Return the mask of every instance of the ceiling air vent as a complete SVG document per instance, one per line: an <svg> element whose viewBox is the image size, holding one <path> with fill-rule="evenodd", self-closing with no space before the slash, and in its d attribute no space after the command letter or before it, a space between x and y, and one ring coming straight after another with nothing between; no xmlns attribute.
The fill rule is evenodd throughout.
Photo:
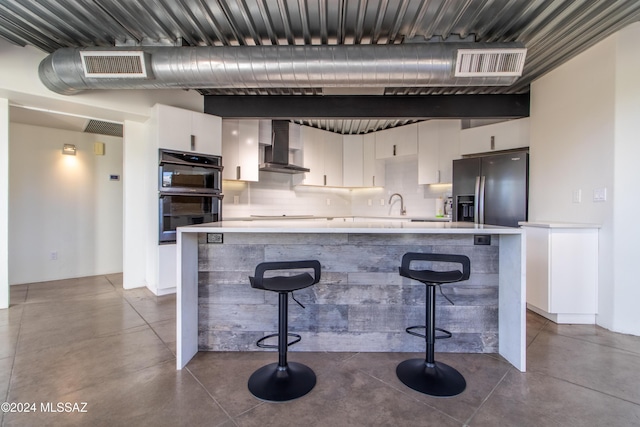
<svg viewBox="0 0 640 427"><path fill-rule="evenodd" d="M458 49L457 56L455 74L456 77L482 77L505 76L521 76L523 70L527 48L514 48L512 49Z"/></svg>
<svg viewBox="0 0 640 427"><path fill-rule="evenodd" d="M80 54L82 59L85 77L96 78L148 78L145 53L141 51L81 51Z"/></svg>
<svg viewBox="0 0 640 427"><path fill-rule="evenodd" d="M119 123L109 122L98 120L90 119L85 127L84 132L112 136L119 137L123 137L123 125Z"/></svg>

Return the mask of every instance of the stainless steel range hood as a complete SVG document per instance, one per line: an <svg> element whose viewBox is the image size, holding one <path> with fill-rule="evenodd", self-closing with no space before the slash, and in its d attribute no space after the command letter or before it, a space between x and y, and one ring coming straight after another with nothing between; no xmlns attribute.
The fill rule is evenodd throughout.
<svg viewBox="0 0 640 427"><path fill-rule="evenodd" d="M289 128L290 122L286 120L273 120L271 123L271 145L265 147L265 162L260 165L260 171L265 171L292 174L311 172L308 168L295 165L289 163Z"/></svg>

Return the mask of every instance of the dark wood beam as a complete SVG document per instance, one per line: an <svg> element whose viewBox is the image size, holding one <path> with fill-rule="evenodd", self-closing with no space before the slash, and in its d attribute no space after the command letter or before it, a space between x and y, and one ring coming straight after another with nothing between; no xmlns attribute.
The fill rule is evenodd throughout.
<svg viewBox="0 0 640 427"><path fill-rule="evenodd" d="M530 98L528 93L520 94L475 95L424 95L352 96L303 96L275 95L271 96L251 95L222 96L216 95L204 95L204 112L227 118L313 119L386 119L393 118L416 119L445 118L478 119L529 117Z"/></svg>

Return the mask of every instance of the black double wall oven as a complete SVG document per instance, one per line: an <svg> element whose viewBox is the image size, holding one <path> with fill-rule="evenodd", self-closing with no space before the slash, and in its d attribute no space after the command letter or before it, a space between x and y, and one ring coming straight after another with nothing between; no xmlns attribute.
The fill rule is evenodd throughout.
<svg viewBox="0 0 640 427"><path fill-rule="evenodd" d="M221 192L222 174L222 158L218 156L161 149L159 153L159 243L174 243L176 239L176 227L220 221L222 213L222 200L223 196Z"/></svg>

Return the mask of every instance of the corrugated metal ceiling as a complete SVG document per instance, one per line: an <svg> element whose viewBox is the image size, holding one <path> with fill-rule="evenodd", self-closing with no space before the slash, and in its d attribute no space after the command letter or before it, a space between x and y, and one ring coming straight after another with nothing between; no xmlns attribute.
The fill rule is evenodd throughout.
<svg viewBox="0 0 640 427"><path fill-rule="evenodd" d="M80 47L152 44L206 46L333 44L378 44L462 40L482 42L522 42L528 49L523 76L511 87L461 87L421 88L417 87L385 88L384 95L397 96L405 95L522 93L529 91L529 84L535 79L630 23L640 20L640 2L636 0L307 0L55 0L0 0L0 37L18 45L31 45L48 52L64 47ZM323 89L284 89L201 90L202 94L247 95L277 95L281 94L320 95ZM363 123L338 123L334 129L361 128Z"/></svg>

